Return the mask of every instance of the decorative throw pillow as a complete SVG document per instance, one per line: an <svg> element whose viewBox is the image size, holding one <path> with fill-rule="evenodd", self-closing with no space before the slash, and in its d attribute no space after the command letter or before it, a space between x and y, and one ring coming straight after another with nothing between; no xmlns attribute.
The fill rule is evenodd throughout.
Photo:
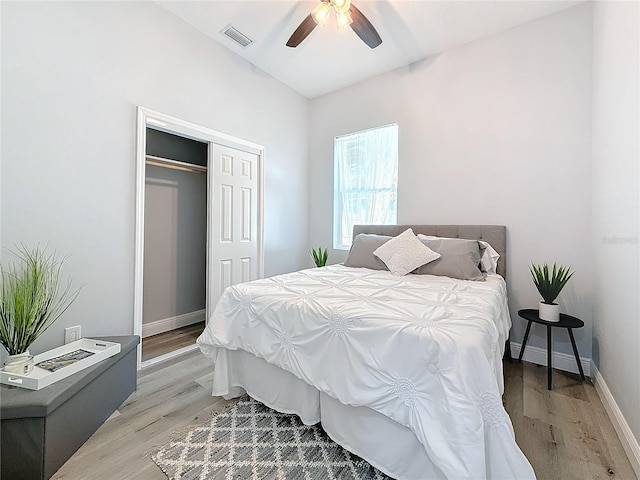
<svg viewBox="0 0 640 480"><path fill-rule="evenodd" d="M349 253L344 265L350 267L367 268L375 270L389 270L383 261L376 257L373 253L376 249L392 239L394 237L374 234L358 234L355 238L350 249Z"/></svg>
<svg viewBox="0 0 640 480"><path fill-rule="evenodd" d="M435 252L425 245L416 237L411 228L398 235L376 249L373 254L384 262L393 275L400 276L405 275L415 269L439 258L441 255Z"/></svg>
<svg viewBox="0 0 640 480"><path fill-rule="evenodd" d="M423 235L418 235L419 241L434 251L440 254L440 258L435 261L418 268L411 273L435 275L465 280L485 281L485 276L479 267L481 257L480 246L477 240L472 240L453 238L430 237Z"/></svg>

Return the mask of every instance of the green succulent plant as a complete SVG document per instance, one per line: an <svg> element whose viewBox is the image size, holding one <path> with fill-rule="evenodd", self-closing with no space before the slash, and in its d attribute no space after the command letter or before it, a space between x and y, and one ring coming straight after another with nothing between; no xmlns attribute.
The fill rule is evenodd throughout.
<svg viewBox="0 0 640 480"><path fill-rule="evenodd" d="M60 317L77 297L79 290L72 289L70 280L61 288L61 270L65 259L58 259L55 254L48 254L41 248L28 249L25 245L19 245L16 254L19 261L5 267L0 265L0 342L11 356L25 352L34 341Z"/></svg>
<svg viewBox="0 0 640 480"><path fill-rule="evenodd" d="M554 263L552 268L545 264L539 265L533 264L529 267L535 285L544 300L544 303L553 304L556 299L566 284L575 272L570 271L571 267L565 267Z"/></svg>
<svg viewBox="0 0 640 480"><path fill-rule="evenodd" d="M325 247L324 251L320 246L316 249L312 249L311 252L316 267L325 267L328 257L328 251Z"/></svg>

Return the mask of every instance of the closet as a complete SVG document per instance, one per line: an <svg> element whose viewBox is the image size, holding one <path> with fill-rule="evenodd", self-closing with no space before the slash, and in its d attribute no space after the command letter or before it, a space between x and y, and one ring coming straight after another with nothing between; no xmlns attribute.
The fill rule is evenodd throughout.
<svg viewBox="0 0 640 480"><path fill-rule="evenodd" d="M144 227L144 270L142 344L142 362L147 361L194 344L205 324L206 290L207 187L207 166L208 144L146 127Z"/></svg>
<svg viewBox="0 0 640 480"><path fill-rule="evenodd" d="M263 170L264 146L139 106L137 112L136 180L133 332L143 338L138 353L138 368L145 367L197 348L194 341L204 329L225 287L263 277Z"/></svg>

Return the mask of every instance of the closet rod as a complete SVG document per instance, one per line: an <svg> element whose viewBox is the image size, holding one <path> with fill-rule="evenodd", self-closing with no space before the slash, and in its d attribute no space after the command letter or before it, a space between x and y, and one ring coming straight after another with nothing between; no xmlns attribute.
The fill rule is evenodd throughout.
<svg viewBox="0 0 640 480"><path fill-rule="evenodd" d="M194 173L207 174L207 168L203 166L196 165L188 163L151 155L146 155L146 164L161 167L190 172Z"/></svg>

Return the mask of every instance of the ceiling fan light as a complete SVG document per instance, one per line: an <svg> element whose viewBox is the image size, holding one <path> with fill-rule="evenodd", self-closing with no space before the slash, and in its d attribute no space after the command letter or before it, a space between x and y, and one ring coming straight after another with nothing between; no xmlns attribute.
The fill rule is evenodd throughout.
<svg viewBox="0 0 640 480"><path fill-rule="evenodd" d="M342 28L347 26L351 24L353 21L351 16L347 10L346 12L342 13L340 13L336 12L336 17L338 28Z"/></svg>
<svg viewBox="0 0 640 480"><path fill-rule="evenodd" d="M311 14L315 22L323 27L325 25L328 19L330 12L330 4L323 1L315 7Z"/></svg>
<svg viewBox="0 0 640 480"><path fill-rule="evenodd" d="M350 7L350 0L331 0L331 3L333 7L337 14L339 14L344 13L348 11Z"/></svg>

